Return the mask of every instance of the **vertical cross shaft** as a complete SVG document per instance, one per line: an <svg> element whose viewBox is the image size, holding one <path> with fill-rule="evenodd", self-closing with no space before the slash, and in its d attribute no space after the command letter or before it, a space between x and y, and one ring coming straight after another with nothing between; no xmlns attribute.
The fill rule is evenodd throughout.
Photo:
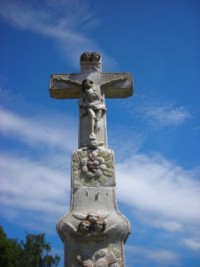
<svg viewBox="0 0 200 267"><path fill-rule="evenodd" d="M131 75L127 73L102 73L101 66L101 56L96 53L85 53L80 57L81 69L81 74L55 74L51 76L50 85L50 96L57 98L79 98L79 106L80 110L79 121L79 149L74 152L72 156L71 199L71 206L69 212L61 219L57 225L58 232L64 244L65 260L65 267L77 267L81 266L90 267L125 267L124 253L123 246L130 231L130 226L128 221L118 210L116 201L115 188L116 184L115 180L114 159L114 155L112 151L108 149L107 141L105 97L111 98L131 96L133 91Z"/></svg>

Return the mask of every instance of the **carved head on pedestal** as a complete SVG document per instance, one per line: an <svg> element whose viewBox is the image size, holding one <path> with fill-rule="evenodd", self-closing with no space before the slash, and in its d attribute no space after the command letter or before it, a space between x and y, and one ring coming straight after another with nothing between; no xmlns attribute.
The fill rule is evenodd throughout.
<svg viewBox="0 0 200 267"><path fill-rule="evenodd" d="M88 220L83 220L79 225L78 227L78 231L85 234L89 232L91 228L91 224Z"/></svg>
<svg viewBox="0 0 200 267"><path fill-rule="evenodd" d="M106 226L106 222L102 219L99 218L95 223L94 226L95 231L98 233L103 232L104 231Z"/></svg>
<svg viewBox="0 0 200 267"><path fill-rule="evenodd" d="M106 222L104 219L109 215L107 214L101 215L101 216L94 212L90 212L85 216L84 214L78 213L73 214L74 217L82 221L78 224L77 231L82 234L90 236L88 235L92 234L93 235L105 233L109 232L112 229L110 228L116 229L115 225L112 226L105 231L106 229Z"/></svg>
<svg viewBox="0 0 200 267"><path fill-rule="evenodd" d="M95 222L99 219L99 215L95 213L89 213L86 218L86 220L87 220L92 224L97 223Z"/></svg>

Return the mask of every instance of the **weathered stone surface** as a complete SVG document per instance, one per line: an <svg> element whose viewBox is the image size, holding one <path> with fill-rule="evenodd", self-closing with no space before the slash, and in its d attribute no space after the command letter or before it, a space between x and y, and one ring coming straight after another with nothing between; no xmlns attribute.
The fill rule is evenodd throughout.
<svg viewBox="0 0 200 267"><path fill-rule="evenodd" d="M117 266L124 267L124 257L123 244L127 238L130 229L129 222L114 208L102 207L102 209L85 209L81 204L81 207L77 207L77 206L61 219L57 225L57 229L65 245L65 251L69 251L66 255L66 262L71 263L65 266L80 266L80 261L77 261L77 258L81 258L83 260L93 260L94 254L98 251L102 249L106 249L112 255L115 260L113 263L117 263ZM94 196L94 192L90 189L88 193ZM88 200L95 201L94 199L88 197ZM105 190L111 194L110 190ZM82 192L83 194L83 188L79 193ZM84 210L84 213L79 211ZM88 203L87 200L84 204ZM90 266L96 266L95 264ZM110 201L111 199L107 200Z"/></svg>
<svg viewBox="0 0 200 267"><path fill-rule="evenodd" d="M112 151L108 149L107 142L106 116L105 97L126 97L131 96L133 91L131 74L125 73L102 73L100 54L86 52L80 57L81 70L81 74L55 74L51 76L50 85L50 96L57 98L79 98L79 107L80 111L79 122L79 148L72 154L71 195L70 211L57 223L57 230L64 244L65 260L65 267L125 267L124 252L124 244L130 231L130 225L128 221L119 211L117 207L116 196L116 187L114 161L114 155Z"/></svg>

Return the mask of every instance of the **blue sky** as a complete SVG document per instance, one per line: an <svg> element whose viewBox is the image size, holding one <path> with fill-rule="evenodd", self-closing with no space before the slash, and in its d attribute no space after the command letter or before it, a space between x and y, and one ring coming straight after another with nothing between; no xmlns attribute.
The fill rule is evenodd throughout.
<svg viewBox="0 0 200 267"><path fill-rule="evenodd" d="M61 255L62 260L59 266L63 266L63 247L55 229L56 222L65 214L69 207L70 191L70 164L71 152L77 148L78 130L78 100L58 100L50 98L48 88L50 73L79 73L79 55L85 51L98 51L103 55L103 72L129 72L133 74L135 89L134 96L126 99L110 99L106 101L109 148L114 149L116 162L117 194L119 209L127 216L131 223L132 232L126 244L126 259L127 267L172 267L200 267L200 233L198 226L200 219L200 202L199 155L200 147L199 132L200 110L199 106L200 70L200 2L196 0L127 0L123 1L105 0L98 1L86 0L28 0L0 0L0 22L1 26L0 61L0 101L1 117L0 121L1 149L0 155L1 175L1 223L9 237L23 239L26 231L33 233L45 232L47 239L52 244L53 252Z"/></svg>

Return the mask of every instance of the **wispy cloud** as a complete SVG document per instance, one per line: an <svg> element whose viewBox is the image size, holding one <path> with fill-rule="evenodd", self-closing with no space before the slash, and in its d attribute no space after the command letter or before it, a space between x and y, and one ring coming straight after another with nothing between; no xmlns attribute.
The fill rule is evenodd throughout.
<svg viewBox="0 0 200 267"><path fill-rule="evenodd" d="M25 116L4 108L0 108L1 117L0 124L0 133L2 140L15 144L6 152L2 151L0 156L1 182L1 187L0 191L1 199L1 213L4 218L28 228L44 230L47 225L50 225L65 213L70 199L69 193L70 183L70 154L77 146L77 132L73 118L67 114L56 114L49 111L41 116L39 113ZM27 220L21 220L25 216ZM65 120L68 125L65 125Z"/></svg>
<svg viewBox="0 0 200 267"><path fill-rule="evenodd" d="M144 117L144 119L148 121L152 126L178 126L186 122L191 116L189 112L185 107L181 106L177 107L171 104L166 103L158 104L149 103L145 103L140 109L140 111Z"/></svg>
<svg viewBox="0 0 200 267"><path fill-rule="evenodd" d="M49 162L45 164L31 159L8 155L3 153L0 157L1 179L1 204L2 216L10 220L23 225L24 222L19 215L26 214L26 222L29 227L38 225L37 224L40 217L40 221L41 227L48 223L49 224L52 218L57 219L64 214L67 208L67 202L69 206L69 198L70 179L69 174L70 172L66 165L55 167L54 163L52 167ZM33 217L28 215L29 213L38 215ZM45 213L48 218L48 220L45 219Z"/></svg>
<svg viewBox="0 0 200 267"><path fill-rule="evenodd" d="M138 97L136 104L129 99L123 100L121 107L127 111L127 112L135 117L142 122L147 124L149 128L156 129L162 128L165 127L177 127L182 125L192 118L191 112L188 108L184 106L176 105L174 103L158 100L150 100L147 96Z"/></svg>
<svg viewBox="0 0 200 267"><path fill-rule="evenodd" d="M197 241L198 240L188 239L184 239L183 242L186 246L192 250L197 251L195 252L200 252L200 244L199 240Z"/></svg>
<svg viewBox="0 0 200 267"><path fill-rule="evenodd" d="M76 147L76 134L75 136L76 131L74 127L73 119L68 116L67 120L69 125L68 130L70 130L70 142L65 141L66 139L66 131L67 127L61 126L62 124L60 123L58 127L58 118L54 118L55 114L47 115L51 117L51 121L43 116L37 115L33 118L17 115L17 114L3 108L0 108L1 117L0 124L0 133L7 137L10 136L17 139L22 141L33 145L37 143L37 144L41 143L56 148L54 149L66 150L70 151ZM64 118L62 116L63 120L64 122ZM61 118L59 120L61 122Z"/></svg>
<svg viewBox="0 0 200 267"><path fill-rule="evenodd" d="M169 231L176 231L187 226L188 222L197 224L200 219L200 213L199 209L200 205L200 198L199 194L200 190L200 183L197 179L198 175L198 170L190 171L186 170L159 156L150 156L138 153L128 158L123 162L117 164L118 189L118 196L120 200L128 205L133 207L133 211L138 211L148 218L147 223L156 227L167 229Z"/></svg>
<svg viewBox="0 0 200 267"><path fill-rule="evenodd" d="M56 41L60 51L62 51L65 58L76 66L81 53L85 51L98 51L103 53L106 64L115 64L114 60L104 53L97 43L88 37L87 36L87 32L97 27L100 21L95 14L95 4L88 1L72 0L62 1L42 1L26 1L22 0L14 1L15 0L7 1L3 0L1 4L2 5L0 13L1 17L8 23L21 29L32 31L43 36L51 38Z"/></svg>
<svg viewBox="0 0 200 267"><path fill-rule="evenodd" d="M69 1L43 1L41 4L41 1L26 1L22 0L14 1L12 0L8 2L3 0L1 4L2 6L1 15L7 22L12 24L17 27L24 29L31 30L44 35L52 37L57 37L61 38L64 37L73 39L75 41L80 41L86 39L81 35L72 33L78 30L80 26L83 31L83 29L91 28L91 26L97 24L97 20L93 13L90 9L91 8L88 1L83 2L79 0Z"/></svg>
<svg viewBox="0 0 200 267"><path fill-rule="evenodd" d="M67 190L69 193L69 180L66 179L65 170L59 168L55 169L51 168L51 166L47 166L39 164L39 162L35 162L26 158L19 158L8 155L2 154L0 160L1 169L2 185L2 196L1 204L18 208L33 210L46 211L59 210L58 206L62 207L64 193L65 194ZM62 187L64 183L66 186ZM48 191L48 194L44 193Z"/></svg>
<svg viewBox="0 0 200 267"><path fill-rule="evenodd" d="M148 249L144 247L140 246L126 246L126 253L129 260L130 261L132 261L132 264L137 263L141 265L142 266L146 266L146 262L151 262L153 266L179 266L180 258L178 254L168 250L156 249Z"/></svg>

